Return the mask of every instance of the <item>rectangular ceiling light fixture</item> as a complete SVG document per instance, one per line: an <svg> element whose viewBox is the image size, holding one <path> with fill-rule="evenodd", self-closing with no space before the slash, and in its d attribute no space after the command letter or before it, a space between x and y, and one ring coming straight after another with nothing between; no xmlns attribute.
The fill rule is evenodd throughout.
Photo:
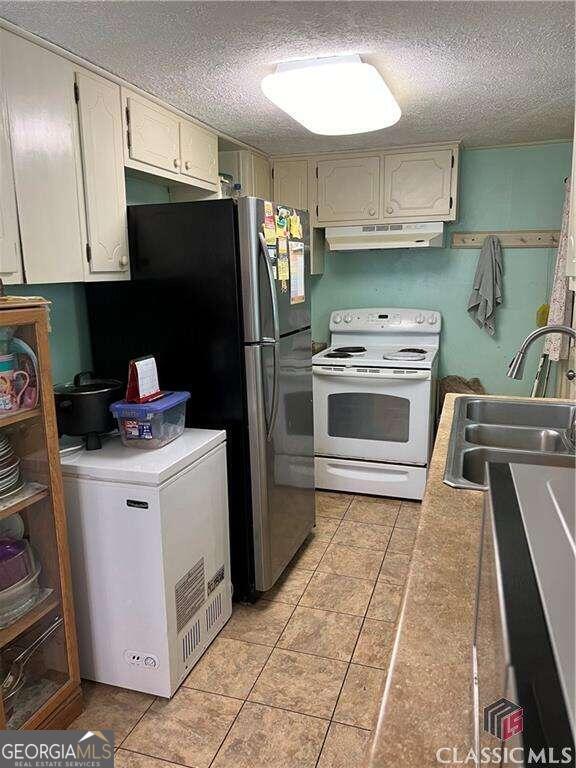
<svg viewBox="0 0 576 768"><path fill-rule="evenodd" d="M263 93L277 106L313 133L325 135L344 135L368 132L385 128L394 124L400 119L401 111L394 97L376 68L362 61L358 54L287 62L278 64L275 73L266 76L261 83Z"/></svg>

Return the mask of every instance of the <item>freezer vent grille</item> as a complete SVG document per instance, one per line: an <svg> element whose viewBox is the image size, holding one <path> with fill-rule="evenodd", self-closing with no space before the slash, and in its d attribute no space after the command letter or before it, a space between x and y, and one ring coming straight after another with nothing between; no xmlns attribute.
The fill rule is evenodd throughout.
<svg viewBox="0 0 576 768"><path fill-rule="evenodd" d="M204 560L202 557L192 569L191 569L178 581L175 587L175 595L177 626L177 632L180 632L188 623L196 612L203 604L205 600L205 575Z"/></svg>
<svg viewBox="0 0 576 768"><path fill-rule="evenodd" d="M220 592L209 605L206 610L206 620L207 630L209 631L222 615L222 596Z"/></svg>
<svg viewBox="0 0 576 768"><path fill-rule="evenodd" d="M182 658L184 663L186 663L188 659L193 653L199 644L201 636L200 624L200 620L197 620L188 632L182 637Z"/></svg>

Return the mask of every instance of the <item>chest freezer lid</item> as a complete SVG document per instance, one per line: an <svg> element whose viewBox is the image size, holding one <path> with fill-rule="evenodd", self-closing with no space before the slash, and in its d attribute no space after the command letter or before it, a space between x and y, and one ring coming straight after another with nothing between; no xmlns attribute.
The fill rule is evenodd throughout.
<svg viewBox="0 0 576 768"><path fill-rule="evenodd" d="M159 485L166 481L200 459L213 449L224 442L226 438L225 430L185 429L181 436L164 447L153 450L147 450L125 447L118 436L105 440L100 450L88 451L84 450L66 455L61 455L61 464L63 476L154 486Z"/></svg>

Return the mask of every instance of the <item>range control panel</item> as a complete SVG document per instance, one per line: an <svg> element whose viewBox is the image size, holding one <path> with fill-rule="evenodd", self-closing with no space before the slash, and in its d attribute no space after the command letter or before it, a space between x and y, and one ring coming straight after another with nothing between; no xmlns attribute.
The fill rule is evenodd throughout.
<svg viewBox="0 0 576 768"><path fill-rule="evenodd" d="M335 332L400 332L439 333L441 328L441 315L437 311L421 309L370 308L366 309L346 309L333 311L330 318L330 331Z"/></svg>

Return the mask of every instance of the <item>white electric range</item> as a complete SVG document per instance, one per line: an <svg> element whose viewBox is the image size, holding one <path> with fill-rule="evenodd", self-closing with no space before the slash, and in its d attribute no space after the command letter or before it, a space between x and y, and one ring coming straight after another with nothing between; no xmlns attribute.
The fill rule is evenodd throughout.
<svg viewBox="0 0 576 768"><path fill-rule="evenodd" d="M334 311L330 317L331 346L313 357L315 481L316 488L421 500L424 493L428 463L432 448L441 316L437 311L413 309L372 308Z"/></svg>

